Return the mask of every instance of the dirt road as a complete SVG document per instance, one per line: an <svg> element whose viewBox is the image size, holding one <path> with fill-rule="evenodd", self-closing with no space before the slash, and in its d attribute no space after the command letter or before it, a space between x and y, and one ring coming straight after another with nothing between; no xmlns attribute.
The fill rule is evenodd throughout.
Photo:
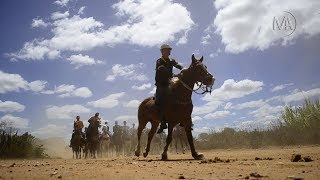
<svg viewBox="0 0 320 180"><path fill-rule="evenodd" d="M306 147L271 148L254 150L249 149L235 150L221 150L203 151L206 160L201 161L192 159L190 154L169 154L170 161L159 161L160 155L152 155L147 158L125 157L101 159L82 159L78 160L70 159L49 159L27 160L0 160L0 179L98 179L192 179L286 179L292 179L296 178L311 179L320 179L320 146L310 146ZM304 156L309 156L314 160L311 162L290 162L292 153L298 153Z"/></svg>

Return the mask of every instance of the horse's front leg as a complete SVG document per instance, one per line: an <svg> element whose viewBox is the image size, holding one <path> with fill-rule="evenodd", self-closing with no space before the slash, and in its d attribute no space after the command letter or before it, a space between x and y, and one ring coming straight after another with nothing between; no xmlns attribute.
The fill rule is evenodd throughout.
<svg viewBox="0 0 320 180"><path fill-rule="evenodd" d="M190 147L191 152L194 159L199 160L204 159L204 158L203 154L201 154L197 153L194 146L192 133L191 130L191 123L190 125L186 125L185 128L186 133L187 137Z"/></svg>
<svg viewBox="0 0 320 180"><path fill-rule="evenodd" d="M168 148L171 142L172 142L172 138L173 124L169 123L167 124L169 124L168 127L168 135L166 140L166 144L164 148L164 151L163 151L161 160L168 160L167 154Z"/></svg>
<svg viewBox="0 0 320 180"><path fill-rule="evenodd" d="M152 127L148 134L148 137L147 146L143 155L145 157L147 157L150 150L150 145L153 137L158 127L159 123L157 122L153 122L152 125Z"/></svg>
<svg viewBox="0 0 320 180"><path fill-rule="evenodd" d="M138 158L140 155L141 147L140 143L142 132L146 125L148 121L144 120L139 120L139 123L137 131L137 144L135 152L135 154Z"/></svg>

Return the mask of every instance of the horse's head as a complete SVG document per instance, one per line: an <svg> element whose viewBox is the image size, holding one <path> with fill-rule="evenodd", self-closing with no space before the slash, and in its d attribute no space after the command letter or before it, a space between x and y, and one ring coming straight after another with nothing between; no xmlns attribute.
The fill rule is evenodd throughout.
<svg viewBox="0 0 320 180"><path fill-rule="evenodd" d="M95 122L95 126L98 127L102 126L101 125L101 121L99 120Z"/></svg>
<svg viewBox="0 0 320 180"><path fill-rule="evenodd" d="M191 71L194 78L195 82L199 82L207 87L212 87L214 83L215 79L212 74L209 73L206 66L203 63L203 56L198 60L194 57L194 53L192 56L192 62L189 68Z"/></svg>

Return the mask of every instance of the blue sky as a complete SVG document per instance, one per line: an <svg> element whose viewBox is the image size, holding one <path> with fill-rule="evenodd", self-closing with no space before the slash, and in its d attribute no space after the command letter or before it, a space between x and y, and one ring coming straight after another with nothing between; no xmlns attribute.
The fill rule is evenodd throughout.
<svg viewBox="0 0 320 180"><path fill-rule="evenodd" d="M130 123L136 122L137 107L144 98L153 94L154 88L155 60L160 57L159 47L163 43L169 43L173 48L171 57L187 67L191 61L191 57L193 53L198 57L204 56L204 62L216 79L212 94L203 96L193 95L195 134L228 127L240 128L257 127L267 127L278 119L284 106L288 104L299 106L304 98L319 98L320 94L319 70L320 64L320 3L315 0L309 0L302 3L298 0L278 2L272 0L256 1L241 0L193 1L182 0L178 1L168 0L136 0L112 1L102 0L93 2L84 0L62 0L56 1L32 0L26 1L7 0L1 1L0 12L1 31L0 36L0 120L11 122L23 132L28 131L39 137L61 136L66 138L70 136L73 120L78 113L85 122L96 112L100 112L102 119L113 125L115 120L121 121L126 120ZM291 35L285 36L288 30L276 31L271 28L275 17L281 19L288 16L284 11L291 12L296 20L296 28Z"/></svg>

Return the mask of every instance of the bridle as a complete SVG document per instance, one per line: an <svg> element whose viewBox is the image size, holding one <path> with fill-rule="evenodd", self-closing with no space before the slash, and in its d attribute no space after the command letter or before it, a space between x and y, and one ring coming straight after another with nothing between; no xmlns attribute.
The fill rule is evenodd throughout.
<svg viewBox="0 0 320 180"><path fill-rule="evenodd" d="M210 93L211 95L212 90L212 86L214 85L209 86L205 86L202 82L196 82L196 83L198 87L197 89L193 89L180 79L180 81L184 87L190 91L191 91L199 95L202 95L206 93ZM197 92L201 87L202 92Z"/></svg>
<svg viewBox="0 0 320 180"><path fill-rule="evenodd" d="M213 84L212 84L209 86L204 85L201 81L197 81L196 83L198 87L197 89L194 89L187 84L182 80L183 79L179 77L179 79L181 83L184 87L190 91L191 91L199 95L202 95L206 93L210 93L211 95L212 89ZM207 76L204 76L202 80L204 81L204 80L210 76L213 76L209 74L205 75ZM203 92L197 92L200 88L202 91Z"/></svg>

